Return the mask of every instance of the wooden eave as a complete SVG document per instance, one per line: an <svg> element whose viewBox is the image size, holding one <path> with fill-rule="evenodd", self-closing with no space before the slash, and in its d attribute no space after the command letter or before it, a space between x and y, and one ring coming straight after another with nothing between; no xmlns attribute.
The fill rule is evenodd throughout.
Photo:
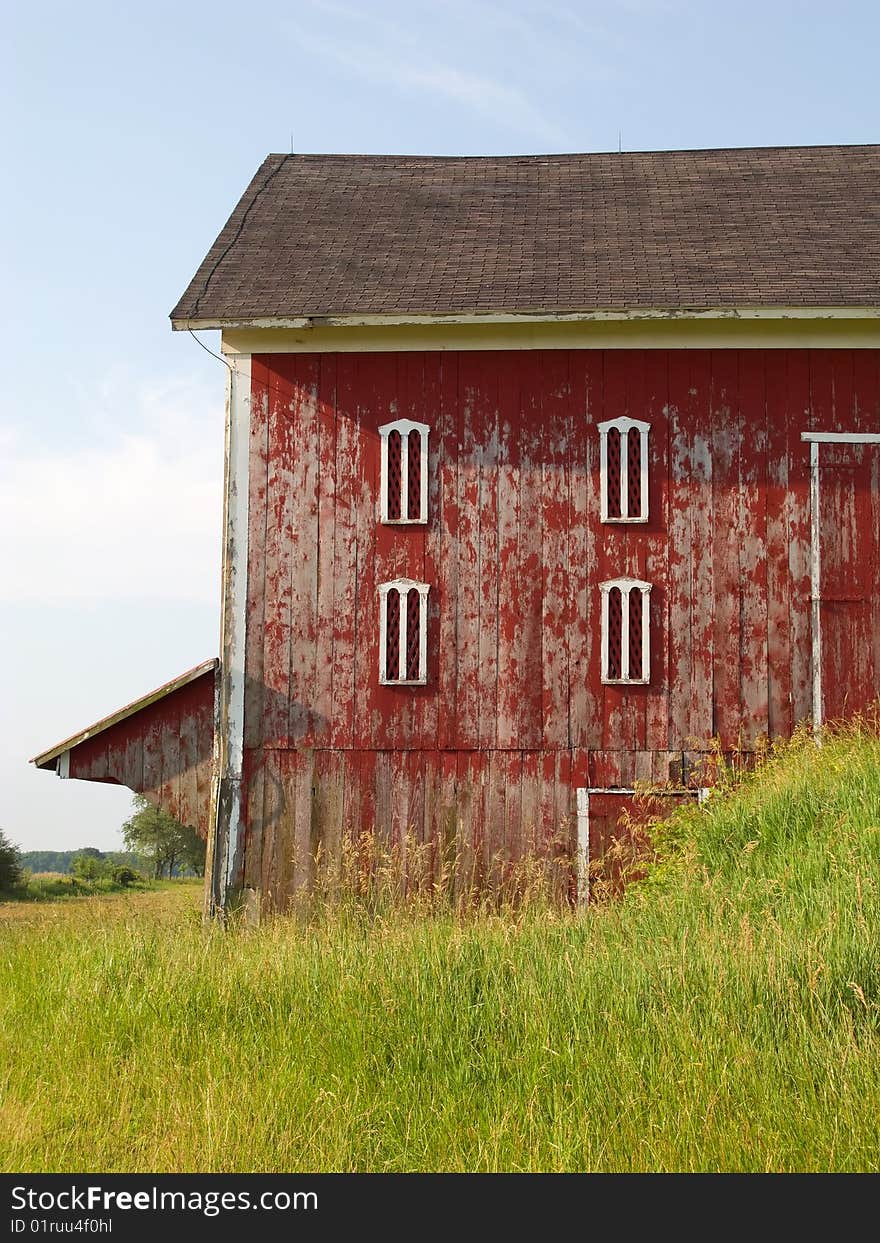
<svg viewBox="0 0 880 1243"><path fill-rule="evenodd" d="M880 306L756 306L700 308L670 307L615 309L590 308L569 310L537 309L528 311L490 312L467 311L439 314L394 313L388 314L321 314L278 316L171 318L172 328L176 331L230 329L307 329L315 327L354 327L511 324L665 321L762 320L775 321L880 320Z"/></svg>

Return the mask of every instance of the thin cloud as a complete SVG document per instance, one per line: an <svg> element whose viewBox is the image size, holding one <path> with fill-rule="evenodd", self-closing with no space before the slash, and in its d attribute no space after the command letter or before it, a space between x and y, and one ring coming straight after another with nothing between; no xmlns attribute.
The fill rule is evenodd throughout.
<svg viewBox="0 0 880 1243"><path fill-rule="evenodd" d="M215 393L184 381L137 393L133 399L140 414L135 434L113 435L84 449L48 449L7 431L0 455L0 547L0 601L55 603L142 598L184 601L218 600L219 589L223 411Z"/></svg>
<svg viewBox="0 0 880 1243"><path fill-rule="evenodd" d="M338 37L328 38L302 27L288 26L289 34L301 47L369 81L409 92L424 93L453 103L548 145L565 144L565 132L536 107L520 87L431 58L419 56L420 42L401 26L387 21L381 24L382 45L375 42L375 31L364 30L364 38L342 42ZM351 22L358 14L343 5L324 3L312 4L316 10Z"/></svg>

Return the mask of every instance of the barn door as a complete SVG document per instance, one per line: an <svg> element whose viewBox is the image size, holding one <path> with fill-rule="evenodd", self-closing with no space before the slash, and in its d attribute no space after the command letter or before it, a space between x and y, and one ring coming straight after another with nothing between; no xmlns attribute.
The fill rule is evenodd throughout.
<svg viewBox="0 0 880 1243"><path fill-rule="evenodd" d="M816 729L824 722L849 717L880 697L880 436L846 439L832 433L827 440L812 442L812 531L813 718Z"/></svg>
<svg viewBox="0 0 880 1243"><path fill-rule="evenodd" d="M581 906L589 901L591 889L598 879L604 893L620 891L623 885L623 858L631 865L635 854L650 847L650 836L645 830L650 819L665 816L677 803L693 799L701 800L707 792L701 789L660 789L650 795L636 793L634 789L589 787L577 789L578 882L577 899ZM617 846L629 847L631 852L620 856Z"/></svg>

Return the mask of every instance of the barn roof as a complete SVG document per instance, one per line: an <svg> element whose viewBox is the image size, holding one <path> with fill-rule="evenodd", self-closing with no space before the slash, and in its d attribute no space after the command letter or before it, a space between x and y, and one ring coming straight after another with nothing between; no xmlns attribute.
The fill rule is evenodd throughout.
<svg viewBox="0 0 880 1243"><path fill-rule="evenodd" d="M342 155L270 155L264 161L170 317L176 328L218 326L309 317L551 313L607 310L793 307L878 307L880 299L880 145L494 157L431 157Z"/></svg>

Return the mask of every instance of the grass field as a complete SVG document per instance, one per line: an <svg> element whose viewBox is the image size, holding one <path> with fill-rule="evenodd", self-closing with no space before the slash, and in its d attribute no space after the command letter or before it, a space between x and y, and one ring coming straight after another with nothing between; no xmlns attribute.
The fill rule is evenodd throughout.
<svg viewBox="0 0 880 1243"><path fill-rule="evenodd" d="M185 882L161 891L0 909L0 1167L15 1171L568 1170L877 1170L880 1162L880 742L875 731L853 730L827 739L822 751L800 738L734 792L678 814L661 836L657 863L626 898L579 917L533 907L504 914L367 917L353 906L303 922L276 921L253 932L203 934L198 920L199 885Z"/></svg>

